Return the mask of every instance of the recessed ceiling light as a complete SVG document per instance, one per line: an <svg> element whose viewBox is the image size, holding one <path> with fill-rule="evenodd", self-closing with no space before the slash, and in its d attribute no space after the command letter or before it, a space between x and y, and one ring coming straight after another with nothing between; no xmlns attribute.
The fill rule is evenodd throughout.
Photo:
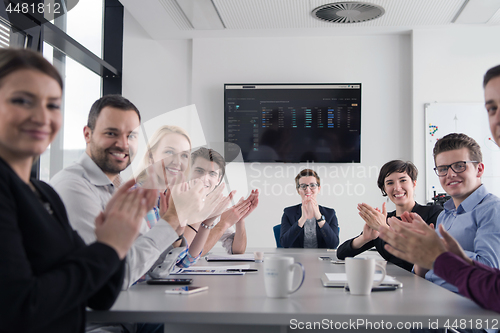
<svg viewBox="0 0 500 333"><path fill-rule="evenodd" d="M325 21L336 23L355 23L364 22L381 17L385 12L384 8L372 4L359 2L337 2L324 5L317 8L312 11L313 17Z"/></svg>
<svg viewBox="0 0 500 333"><path fill-rule="evenodd" d="M452 23L478 24L487 23L491 18L500 8L500 1L496 0L466 0L464 4L455 17L452 21Z"/></svg>
<svg viewBox="0 0 500 333"><path fill-rule="evenodd" d="M224 29L225 27L214 4L212 0L176 0L177 3L182 10L194 29L201 30Z"/></svg>

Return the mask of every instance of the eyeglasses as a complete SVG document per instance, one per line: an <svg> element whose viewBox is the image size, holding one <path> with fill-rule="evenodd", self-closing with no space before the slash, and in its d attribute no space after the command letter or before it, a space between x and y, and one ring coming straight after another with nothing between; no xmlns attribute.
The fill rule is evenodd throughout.
<svg viewBox="0 0 500 333"><path fill-rule="evenodd" d="M296 187L299 188L300 188L300 189L305 191L307 188L308 187L312 190L317 189L315 188L319 187L319 184L315 183L310 183L312 184L300 184Z"/></svg>
<svg viewBox="0 0 500 333"><path fill-rule="evenodd" d="M461 173L465 171L466 169L466 163L480 163L477 161L461 161L448 165L435 166L434 170L439 177L443 177L447 175L448 171L449 167L450 168L456 173Z"/></svg>

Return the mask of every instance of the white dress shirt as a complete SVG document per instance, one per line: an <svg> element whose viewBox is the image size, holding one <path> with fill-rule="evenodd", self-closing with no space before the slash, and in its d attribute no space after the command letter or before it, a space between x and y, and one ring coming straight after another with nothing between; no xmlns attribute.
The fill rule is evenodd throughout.
<svg viewBox="0 0 500 333"><path fill-rule="evenodd" d="M65 205L70 223L83 239L88 244L96 241L95 230L95 219L101 211L103 211L115 190L113 183L85 152L76 163L62 170L51 179L50 183L59 194ZM144 219L140 229L140 234L128 252L126 258L126 265L123 289L127 289L147 272L160 256L178 237L176 232L165 220L160 220L151 230Z"/></svg>

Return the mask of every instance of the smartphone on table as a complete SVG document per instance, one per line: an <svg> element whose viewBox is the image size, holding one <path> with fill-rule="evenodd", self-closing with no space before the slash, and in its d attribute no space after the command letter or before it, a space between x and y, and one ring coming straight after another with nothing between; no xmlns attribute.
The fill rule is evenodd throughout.
<svg viewBox="0 0 500 333"><path fill-rule="evenodd" d="M185 279L169 278L165 278L163 279L153 279L147 280L146 284L153 285L184 285L191 284L193 280L191 279Z"/></svg>
<svg viewBox="0 0 500 333"><path fill-rule="evenodd" d="M167 294L180 294L184 295L196 293L203 291L208 290L208 286L198 287L200 286L184 286L182 287L178 287L173 289L169 289L165 290L166 295Z"/></svg>

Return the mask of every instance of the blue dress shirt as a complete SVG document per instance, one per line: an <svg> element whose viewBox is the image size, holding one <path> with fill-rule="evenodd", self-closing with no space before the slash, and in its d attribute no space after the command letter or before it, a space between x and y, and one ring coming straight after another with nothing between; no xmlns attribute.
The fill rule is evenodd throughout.
<svg viewBox="0 0 500 333"><path fill-rule="evenodd" d="M500 198L488 192L484 185L481 185L456 208L452 199L448 200L444 205L444 210L439 216L437 220L436 231L441 223L445 230L453 236L463 248L466 255L472 259L491 267L499 268L500 264ZM425 276L426 279L451 291L458 293L458 289L436 275L432 269Z"/></svg>

